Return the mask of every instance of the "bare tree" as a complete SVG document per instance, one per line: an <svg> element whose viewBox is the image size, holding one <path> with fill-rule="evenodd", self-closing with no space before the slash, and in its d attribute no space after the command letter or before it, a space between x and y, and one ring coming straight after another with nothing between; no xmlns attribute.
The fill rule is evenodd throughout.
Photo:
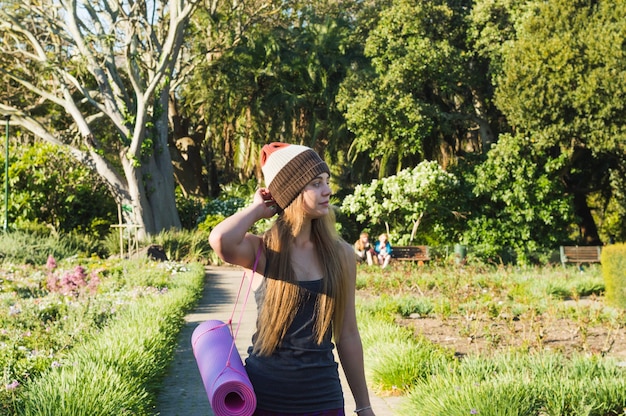
<svg viewBox="0 0 626 416"><path fill-rule="evenodd" d="M199 0L26 0L3 5L0 11L0 70L11 95L5 94L0 105L0 114L11 115L11 122L49 142L68 147L79 162L91 167L105 180L118 203L133 208L125 211L132 221L142 227L142 234L180 227L174 192L175 185L168 139L168 100L177 71L185 27Z"/></svg>

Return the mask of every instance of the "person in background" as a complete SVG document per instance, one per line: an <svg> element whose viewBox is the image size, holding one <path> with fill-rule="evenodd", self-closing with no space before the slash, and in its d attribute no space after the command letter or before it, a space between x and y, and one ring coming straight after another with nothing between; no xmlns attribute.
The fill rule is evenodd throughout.
<svg viewBox="0 0 626 416"><path fill-rule="evenodd" d="M362 232L358 240L354 244L354 249L356 254L359 261L366 261L368 265L377 264L378 257L377 259L376 253L369 240L369 236L367 232Z"/></svg>
<svg viewBox="0 0 626 416"><path fill-rule="evenodd" d="M364 373L363 350L355 313L356 263L353 248L338 235L330 202L330 169L316 152L306 146L272 143L262 147L261 166L267 188L258 189L251 204L223 221L212 230L209 239L213 250L225 261L251 270L257 260L257 273L253 277L258 314L256 331L244 365L257 397L256 416L345 416L344 398L333 350L335 345L357 407L354 411L360 416L374 416ZM256 235L248 232L256 222L276 215L275 221L263 235Z"/></svg>
<svg viewBox="0 0 626 416"><path fill-rule="evenodd" d="M388 237L386 233L384 233L379 236L379 240L376 243L374 248L377 255L378 260L378 264L380 264L382 268L386 268L388 265L391 259L392 248L388 240Z"/></svg>

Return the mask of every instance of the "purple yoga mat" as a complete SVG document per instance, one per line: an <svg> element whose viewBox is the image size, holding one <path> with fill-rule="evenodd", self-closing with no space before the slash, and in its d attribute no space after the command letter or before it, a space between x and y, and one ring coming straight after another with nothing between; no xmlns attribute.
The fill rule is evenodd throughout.
<svg viewBox="0 0 626 416"><path fill-rule="evenodd" d="M256 406L256 396L234 342L229 326L218 320L210 320L202 323L195 329L191 337L193 350L199 370L212 410L216 416L250 416L254 413Z"/></svg>

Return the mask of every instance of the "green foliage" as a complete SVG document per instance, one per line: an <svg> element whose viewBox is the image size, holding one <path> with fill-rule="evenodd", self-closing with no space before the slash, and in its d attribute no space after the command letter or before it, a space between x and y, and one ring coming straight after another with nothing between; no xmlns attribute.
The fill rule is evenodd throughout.
<svg viewBox="0 0 626 416"><path fill-rule="evenodd" d="M414 314L418 314L421 317L428 316L434 309L434 307L429 299L425 298L420 298L411 296L407 296L397 300L398 304L398 308L397 312L404 317L408 317Z"/></svg>
<svg viewBox="0 0 626 416"><path fill-rule="evenodd" d="M495 79L495 102L517 131L530 137L532 141L525 146L536 147L547 156L561 159L560 175L550 180L562 183L569 194L575 197L579 228L586 243L599 244L595 223L589 211L594 210L596 221L601 224L607 220L604 239L625 235L622 180L625 170L624 144L626 140L626 118L622 97L626 87L626 63L622 41L626 33L626 1L616 1L555 0L551 1L532 1L511 14L516 35L503 43L501 48L502 66Z"/></svg>
<svg viewBox="0 0 626 416"><path fill-rule="evenodd" d="M204 206L201 214L198 219L199 223L198 228L204 231L211 231L213 228L227 217L235 213L240 209L246 206L246 200L241 198L229 198L227 199L214 199L209 201Z"/></svg>
<svg viewBox="0 0 626 416"><path fill-rule="evenodd" d="M215 146L212 160L228 180L254 177L257 172L256 168L258 145L272 141L281 141L304 144L326 152L329 161L338 161L339 157L349 146L350 134L345 127L345 121L335 102L336 91L352 63L360 57L361 44L350 40L353 29L353 15L342 7L350 7L353 1L345 2L339 7L333 2L325 6L319 1L313 6L300 3L269 2L259 9L256 4L248 3L229 11L227 5L215 15L200 9L191 24L197 33L190 41L203 58L206 50L220 50L220 54L212 54L210 59L202 59L184 91L184 108L186 113L202 120L212 131L210 146ZM243 27L247 28L245 34L238 31ZM198 112L198 103L203 104Z"/></svg>
<svg viewBox="0 0 626 416"><path fill-rule="evenodd" d="M489 152L486 161L477 167L475 174L466 178L474 187L476 210L468 220L468 228L463 237L463 242L471 246L486 247L482 255L488 257L502 257L508 248L513 250L518 262L525 264L540 260L545 262L549 255L549 250L567 239L569 225L573 220L570 202L557 178L558 171L562 164L562 159L551 159L530 145L531 139L521 136L502 135L498 143Z"/></svg>
<svg viewBox="0 0 626 416"><path fill-rule="evenodd" d="M27 264L45 264L48 257L52 256L59 259L77 256L89 257L93 255L102 257L106 257L107 251L103 244L98 240L89 235L76 233L59 235L51 233L49 229L44 227L35 232L16 231L0 234L0 258L5 262Z"/></svg>
<svg viewBox="0 0 626 416"><path fill-rule="evenodd" d="M11 288L19 297L11 296L13 315L0 314L3 330L1 335L3 354L0 354L4 371L0 391L0 413L7 411L15 415L53 415L58 413L77 415L147 415L152 414L160 379L164 375L177 342L177 335L183 323L183 316L195 302L201 293L204 274L203 266L196 264L187 266L142 261L83 264L101 277L97 293L85 293L77 297L64 297L57 293L32 292L27 296L17 287ZM35 269L21 270L17 268L11 270L10 279L22 288L41 287L47 273ZM61 270L66 267L72 267L72 263L49 264L47 270ZM22 357L3 353L7 351L21 352ZM9 299L1 289L3 302Z"/></svg>
<svg viewBox="0 0 626 416"><path fill-rule="evenodd" d="M606 205L606 209L602 214L603 221L600 225L600 229L604 236L604 240L610 243L615 241L626 242L626 174L624 174L623 169L613 169L610 174L610 179L611 197Z"/></svg>
<svg viewBox="0 0 626 416"><path fill-rule="evenodd" d="M493 107L487 99L489 86L486 76L486 62L474 55L468 48L465 31L467 14L472 9L466 6L460 7L446 1L396 0L382 10L374 28L369 33L365 46L365 54L370 60L370 66L363 66L344 81L338 99L350 129L356 134L351 148L353 152L366 154L379 165L379 179L423 160L442 159L464 147L479 149L481 140L472 129L481 126L480 134L490 135L488 124Z"/></svg>
<svg viewBox="0 0 626 416"><path fill-rule="evenodd" d="M357 221L366 222L372 230L385 231L383 224L391 226L392 244L401 244L414 241L419 226L423 226L425 230L420 230L420 238L442 242L455 231L449 222L454 218L455 202L455 192L460 184L453 174L446 172L435 162L423 162L414 168L402 170L396 175L373 181L368 185L357 185L353 194L345 197L341 209L347 213L356 215ZM411 228L407 229L408 224Z"/></svg>
<svg viewBox="0 0 626 416"><path fill-rule="evenodd" d="M604 278L607 300L616 306L626 309L626 244L617 244L604 247L601 255L602 273Z"/></svg>
<svg viewBox="0 0 626 416"><path fill-rule="evenodd" d="M623 0L592 3L584 0L532 1L518 22L516 39L504 45L504 65L496 93L497 103L512 124L532 133L544 149L558 144L569 148L571 140L588 146L597 154L613 150L625 141L626 133L626 117L620 97L626 87L624 51L617 39L622 39L626 31L626 4Z"/></svg>
<svg viewBox="0 0 626 416"><path fill-rule="evenodd" d="M256 182L251 180L244 184L238 186L234 185L224 186L219 198L210 200L203 206L200 216L198 218L198 229L208 233L218 224L225 219L251 203L257 186ZM253 227L252 232L261 233L267 229L272 220L266 219L258 222Z"/></svg>
<svg viewBox="0 0 626 416"><path fill-rule="evenodd" d="M200 198L189 196L184 196L180 188L177 188L176 193L176 204L181 222L182 229L190 230L195 229L198 225L199 219L202 214L204 201Z"/></svg>
<svg viewBox="0 0 626 416"><path fill-rule="evenodd" d="M65 148L46 143L39 142L12 147L10 153L9 184L9 226L13 229L32 222L45 225L58 232L68 233L72 231L84 233L99 238L104 237L109 230L109 225L115 222L116 205L103 182L84 166L76 162L71 154Z"/></svg>

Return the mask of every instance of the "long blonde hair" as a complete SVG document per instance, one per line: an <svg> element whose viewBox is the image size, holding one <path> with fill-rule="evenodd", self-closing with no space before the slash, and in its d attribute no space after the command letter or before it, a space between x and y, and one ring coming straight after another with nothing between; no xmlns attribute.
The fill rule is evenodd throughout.
<svg viewBox="0 0 626 416"><path fill-rule="evenodd" d="M291 248L295 237L302 227L304 220L302 194L276 219L272 227L265 233L263 241L266 258L266 274L263 285L263 299L259 313L258 331L253 352L261 355L269 355L279 346L299 307L303 294L291 265ZM335 216L331 209L328 215L311 221L311 240L323 271L322 282L322 293L316 298L314 334L317 344L321 343L327 330L332 326L335 339L339 339L344 316L348 274L347 257L343 246L344 242L335 229Z"/></svg>

